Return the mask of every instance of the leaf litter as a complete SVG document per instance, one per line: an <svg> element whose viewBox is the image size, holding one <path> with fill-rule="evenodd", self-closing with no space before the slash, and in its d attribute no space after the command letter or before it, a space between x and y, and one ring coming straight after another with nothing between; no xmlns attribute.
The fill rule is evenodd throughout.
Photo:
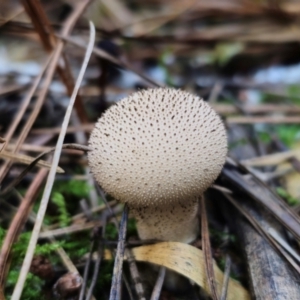
<svg viewBox="0 0 300 300"><path fill-rule="evenodd" d="M169 291L163 286L164 268L160 269L149 288L147 268L133 260L150 262L176 271L196 283L214 299L228 299L273 298L299 299L300 287L294 272L299 276L299 213L298 170L299 94L295 88L299 71L298 18L300 7L295 1L270 2L232 1L185 1L149 0L145 2L96 1L91 5L88 0L80 4L51 3L30 1L6 5L1 16L0 52L5 54L5 61L0 69L0 96L3 100L0 113L2 137L0 157L7 159L0 168L1 187L0 212L0 226L7 234L1 237L0 270L0 299L22 299L21 294L28 299L36 299L25 280L32 259L27 260L21 272L21 283L14 292L6 283L8 274L21 270L21 265L14 265L12 248L22 233L32 232L32 220L39 229L32 234L36 241L23 248L33 257L37 241L41 247L48 243L65 242L51 254L47 252L55 271L56 281L69 271L83 278L82 286L87 287L92 277L91 289L82 289L82 298L98 299L99 292L106 299L119 299L110 290L116 289L118 295L135 299L143 299L152 293L153 299L202 299L201 292L192 284L191 292L187 297ZM191 245L172 243L139 242L149 244L135 247L138 242L134 225L128 219L126 240L121 239L126 255L116 252L117 271L108 270L108 260L101 262L101 254L121 246L116 240L107 240L105 233L114 216L119 220L122 209L110 196L98 192L89 174L85 157L67 152L61 154L60 165L66 172L55 180L69 180L70 176L78 176L90 186L85 208L81 207L76 196L68 196L65 207L72 218L69 227L57 228L58 224L45 224L47 217L63 213L55 203L49 202L45 218L35 210L36 202L46 209L39 199L48 173L47 169L22 169L20 162L31 162L36 155L55 146L57 137L64 130L66 134L64 143L86 144L86 138L96 120L104 109L136 89L167 85L188 90L209 100L211 104L222 116L227 125L230 147L228 163L212 189L207 193L201 214L202 236ZM63 116L72 93L88 41L90 19L96 24L96 40L103 41L101 48L96 45L79 94L75 102L70 124L62 129ZM72 249L71 244L82 236L90 236L89 231L103 228L104 234L93 233L93 240L99 245L97 267L84 276L82 262L74 257L75 248L67 253L63 248ZM50 293L54 283L48 278L39 283L40 298ZM48 168L58 163L57 156L54 162L35 160L38 165ZM227 273L239 280L225 278L215 261ZM97 259L95 247L90 247L90 260ZM128 270L127 260L130 255L134 265ZM273 142L277 140L286 144L281 148ZM283 278L275 277L279 269ZM113 47L119 48L116 56ZM231 239L226 238L229 229ZM112 211L106 219L107 211ZM89 149L82 147L81 152Z"/></svg>

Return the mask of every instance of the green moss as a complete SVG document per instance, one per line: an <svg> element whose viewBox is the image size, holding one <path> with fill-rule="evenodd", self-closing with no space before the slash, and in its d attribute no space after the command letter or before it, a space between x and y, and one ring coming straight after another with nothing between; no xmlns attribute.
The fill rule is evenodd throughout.
<svg viewBox="0 0 300 300"><path fill-rule="evenodd" d="M295 125L282 125L276 126L276 131L279 138L288 148L293 147L296 142L300 140L300 125L293 124Z"/></svg>
<svg viewBox="0 0 300 300"><path fill-rule="evenodd" d="M227 64L231 59L237 55L243 50L244 46L242 43L236 43L230 42L232 43L218 43L215 47L214 51L212 53L212 60L221 66L223 66Z"/></svg>
<svg viewBox="0 0 300 300"><path fill-rule="evenodd" d="M71 218L67 210L65 198L62 193L57 192L53 192L51 197L51 201L57 205L58 211L57 221L59 222L60 226L60 227L64 227L70 224L71 222Z"/></svg>
<svg viewBox="0 0 300 300"><path fill-rule="evenodd" d="M289 102L290 100L293 104L297 105L300 105L300 89L299 85L291 85L287 87L287 93L289 97Z"/></svg>
<svg viewBox="0 0 300 300"><path fill-rule="evenodd" d="M84 255L89 252L90 245L91 243L90 239L90 235L85 232L79 235L65 237L64 241L60 242L63 248L71 259L75 261L79 259Z"/></svg>
<svg viewBox="0 0 300 300"><path fill-rule="evenodd" d="M87 183L86 181L76 180L69 180L65 181L56 181L52 190L53 192L57 192L65 195L66 196L74 196L78 198L86 198L91 188Z"/></svg>
<svg viewBox="0 0 300 300"><path fill-rule="evenodd" d="M30 232L26 232L21 234L18 241L12 246L12 250L11 254L12 256L10 270L8 274L7 279L5 291L7 299L10 299L10 296L17 282L20 271L21 266L26 252L31 234ZM21 299L28 300L42 298L42 289L45 281L30 273L28 273ZM57 248L60 247L60 243L44 243L36 246L35 251L35 255L42 255L47 257L51 259L52 255ZM5 237L6 231L0 227L0 249L2 245Z"/></svg>
<svg viewBox="0 0 300 300"><path fill-rule="evenodd" d="M258 132L257 135L258 133L258 137L260 141L266 144L270 143L271 141L271 137L269 133L267 132Z"/></svg>
<svg viewBox="0 0 300 300"><path fill-rule="evenodd" d="M106 227L106 229L105 233L106 239L111 240L117 240L118 238L118 232L114 224L112 223L108 223Z"/></svg>
<svg viewBox="0 0 300 300"><path fill-rule="evenodd" d="M291 196L285 189L281 187L277 187L277 189L276 190L279 195L286 200L289 205L293 206L299 204L299 199L297 199Z"/></svg>
<svg viewBox="0 0 300 300"><path fill-rule="evenodd" d="M44 284L44 280L43 280L36 276L30 273L29 273L26 278L26 282L23 290L21 300L30 300L43 299L43 297L42 288ZM11 295L15 286L16 283L19 276L19 271L17 270L13 270L9 272L7 280L6 289L6 297L7 299L11 299Z"/></svg>
<svg viewBox="0 0 300 300"><path fill-rule="evenodd" d="M240 139L230 143L229 143L228 147L230 151L231 150L239 146L243 146L248 144L249 142L250 141L246 138L242 138Z"/></svg>

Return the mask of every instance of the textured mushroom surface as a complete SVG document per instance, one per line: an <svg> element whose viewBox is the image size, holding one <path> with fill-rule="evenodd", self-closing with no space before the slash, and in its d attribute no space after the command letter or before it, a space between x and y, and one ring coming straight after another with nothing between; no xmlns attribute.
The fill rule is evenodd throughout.
<svg viewBox="0 0 300 300"><path fill-rule="evenodd" d="M137 228L141 239L158 239L184 242L189 243L197 237L199 227L197 218L198 204L198 199L217 177L223 166L227 152L227 141L225 128L220 118L207 103L198 97L183 91L166 88L145 90L135 93L108 109L96 124L91 134L89 145L92 150L88 153L89 165L97 181L104 190L120 201L128 204L131 211L137 220Z"/></svg>
<svg viewBox="0 0 300 300"><path fill-rule="evenodd" d="M88 153L89 164L96 179L103 189L121 202L127 203L132 207L147 207L153 205L160 205L180 203L184 204L185 199L192 199L200 195L209 187L219 174L224 164L227 152L227 141L225 128L220 118L208 104L198 97L183 91L167 88L159 88L139 91L124 99L106 111L96 124L91 134L89 145L93 150Z"/></svg>

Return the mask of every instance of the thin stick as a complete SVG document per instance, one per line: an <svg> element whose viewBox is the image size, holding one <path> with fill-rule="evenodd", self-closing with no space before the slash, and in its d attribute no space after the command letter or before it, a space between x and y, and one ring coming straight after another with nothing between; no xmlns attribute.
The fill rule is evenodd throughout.
<svg viewBox="0 0 300 300"><path fill-rule="evenodd" d="M299 106L295 105L281 104L268 104L248 105L247 104L241 106L243 110L247 113L252 114L272 114L276 113L287 114L291 113L292 114L299 114L300 110ZM235 114L240 113L240 111L235 105L229 104L210 103L211 106L220 114L228 115L229 114Z"/></svg>
<svg viewBox="0 0 300 300"><path fill-rule="evenodd" d="M120 300L121 298L121 288L123 263L125 248L125 243L127 228L128 208L125 204L120 225L119 236L116 256L114 265L112 282L109 300Z"/></svg>
<svg viewBox="0 0 300 300"><path fill-rule="evenodd" d="M268 231L268 232L271 236L276 242L278 244L287 252L296 260L300 263L300 257L296 251L281 237L280 236L273 228L269 228Z"/></svg>
<svg viewBox="0 0 300 300"><path fill-rule="evenodd" d="M116 216L111 207L109 202L107 200L104 192L97 183L96 185L96 188L101 197L105 204L109 212L112 216L113 222L117 230L118 232L119 230L119 223Z"/></svg>
<svg viewBox="0 0 300 300"><path fill-rule="evenodd" d="M7 232L1 248L0 255L0 290L4 288L8 270L10 265L9 258L13 244L15 243L23 229L24 225L27 220L35 200L37 194L41 189L47 175L47 170L40 170L32 182L30 186L27 190L26 194L23 200L17 210Z"/></svg>
<svg viewBox="0 0 300 300"><path fill-rule="evenodd" d="M214 272L213 263L213 257L212 257L210 241L209 236L208 225L207 216L204 197L202 196L200 200L201 214L201 226L202 244L202 248L204 253L205 261L205 267L207 278L208 284L212 298L214 300L219 300L219 298L217 290L217 286Z"/></svg>
<svg viewBox="0 0 300 300"><path fill-rule="evenodd" d="M267 240L270 244L272 246L286 259L299 275L300 273L300 268L299 266L292 258L282 247L281 245L277 243L271 235L266 232L266 231L252 215L250 214L232 197L228 194L224 193L223 194L236 209L242 214L258 233Z"/></svg>
<svg viewBox="0 0 300 300"><path fill-rule="evenodd" d="M153 80L149 77L141 72L132 67L127 63L126 62L114 57L107 52L101 49L95 47L93 50L93 53L98 56L109 61L114 63L122 67L131 71L137 75L150 85L154 87L159 87L164 85ZM84 42L78 40L71 37L62 36L57 34L56 36L61 39L69 43L77 46L81 48L86 48L86 46Z"/></svg>
<svg viewBox="0 0 300 300"><path fill-rule="evenodd" d="M101 230L101 237L100 241L98 238L98 255L94 269L91 284L88 291L86 296L86 300L90 300L91 296L97 281L101 262L105 245L105 234L106 230L107 218L109 216L107 216L104 211L103 216L103 222ZM95 236L94 239L96 238Z"/></svg>
<svg viewBox="0 0 300 300"><path fill-rule="evenodd" d="M220 300L226 300L227 296L228 286L230 277L231 261L230 256L228 255L226 256L225 271L223 281L223 283L222 290Z"/></svg>
<svg viewBox="0 0 300 300"><path fill-rule="evenodd" d="M38 156L21 172L4 190L0 191L0 196L2 196L2 197L10 192L25 176L37 163L38 161L48 154L56 150L56 148L49 148L51 149L42 153ZM64 144L63 146L62 144L62 149L75 149L83 151L88 151L91 149L88 147L83 145L75 144Z"/></svg>
<svg viewBox="0 0 300 300"><path fill-rule="evenodd" d="M32 157L27 155L21 154L15 154L11 152L6 151L4 150L0 151L0 159L6 159L20 163L25 164L29 164L35 159ZM45 168L50 169L51 165L51 164L46 161L42 160L38 160L40 161L36 163L36 166ZM64 173L64 171L62 168L58 167L57 170L58 173Z"/></svg>
<svg viewBox="0 0 300 300"><path fill-rule="evenodd" d="M262 123L271 124L300 124L300 117L298 116L264 116L260 117L256 116L234 116L226 118L226 123L231 124L258 124Z"/></svg>
<svg viewBox="0 0 300 300"><path fill-rule="evenodd" d="M75 100L85 73L86 68L91 55L95 39L95 30L94 25L90 22L90 38L88 46L83 63L74 88L64 119L61 132L59 136L54 155L52 166L50 170L48 178L40 206L37 216L37 220L34 227L24 261L21 270L20 275L12 296L11 300L19 300L21 296L26 278L29 270L34 253L38 238L40 232L47 207L52 188L54 181L56 172L66 131L70 118ZM56 53L60 54L63 44L59 44L56 49Z"/></svg>
<svg viewBox="0 0 300 300"><path fill-rule="evenodd" d="M34 81L33 84L24 99L18 114L15 118L14 122L10 126L10 128L7 133L5 137L8 144L21 120L31 100L39 85L43 75L53 58L53 52L47 59L42 68L39 74ZM33 110L28 120L21 131L20 136L16 142L13 152L17 152L27 136L29 131L31 128L42 106L44 98L46 94L43 89L36 102ZM11 166L11 162L5 162L0 169L0 182L1 182L9 170L10 166ZM52 76L48 75L51 73L49 68L47 71L47 78L44 83L45 89L50 85L50 81L52 80Z"/></svg>
<svg viewBox="0 0 300 300"><path fill-rule="evenodd" d="M8 144L15 131L21 121L28 106L33 96L37 89L42 77L46 70L54 55L50 54L43 65L39 74L35 79L28 93L25 97L22 103L19 108L18 114L13 118L13 122L9 127L8 131L5 135L5 139Z"/></svg>
<svg viewBox="0 0 300 300"><path fill-rule="evenodd" d="M130 300L135 300L135 299L132 292L130 288L130 285L124 273L123 272L122 278L123 280L129 295Z"/></svg>
<svg viewBox="0 0 300 300"><path fill-rule="evenodd" d="M94 123L85 123L87 124L82 124L79 126L69 126L67 130L67 133L74 133L79 131L91 132L95 125ZM54 127L50 128L41 128L33 129L30 134L39 135L52 133L50 134L59 134L61 129L60 127Z"/></svg>
<svg viewBox="0 0 300 300"><path fill-rule="evenodd" d="M129 269L133 280L135 285L134 284L135 288L139 300L144 300L145 298L144 294L145 294L143 286L140 280L139 272L135 261L134 257L130 248L126 248L126 253L129 265ZM113 221L119 233L118 226L118 221L115 214L108 203L104 193L102 189L97 184L96 187L101 197L106 204L113 217ZM125 273L123 277L124 279L125 277ZM130 290L127 291L130 293Z"/></svg>
<svg viewBox="0 0 300 300"><path fill-rule="evenodd" d="M161 291L162 287L165 277L166 270L165 267L160 267L159 273L157 279L152 293L151 298L150 300L159 300L160 298Z"/></svg>
<svg viewBox="0 0 300 300"><path fill-rule="evenodd" d="M80 291L79 300L83 300L86 290L87 283L90 266L90 264L92 260L93 253L95 244L95 238L92 242L90 249L88 258L86 262L84 270L83 281L82 286Z"/></svg>
<svg viewBox="0 0 300 300"><path fill-rule="evenodd" d="M128 263L131 276L134 283L134 285L138 298L136 299L141 300L146 300L145 296L143 295L145 294L143 286L141 282L140 276L139 273L135 259L131 249L130 248L126 248L125 252L127 257L127 261Z"/></svg>
<svg viewBox="0 0 300 300"><path fill-rule="evenodd" d="M104 247L104 242L100 241L98 241L98 247L97 251L98 255L95 265L93 274L91 284L88 291L87 292L86 296L86 300L90 300L92 296L93 291L97 282L100 266L102 259Z"/></svg>

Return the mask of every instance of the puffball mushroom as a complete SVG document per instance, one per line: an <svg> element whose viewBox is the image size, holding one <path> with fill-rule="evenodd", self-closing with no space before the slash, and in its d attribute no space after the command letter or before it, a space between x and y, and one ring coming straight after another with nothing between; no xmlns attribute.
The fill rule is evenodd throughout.
<svg viewBox="0 0 300 300"><path fill-rule="evenodd" d="M134 93L108 109L98 121L92 131L89 142L91 150L88 154L89 165L96 180L105 191L121 202L127 204L130 210L137 220L137 229L141 239L156 239L168 241L178 241L188 243L194 240L198 233L198 220L197 215L199 198L218 176L225 162L227 151L227 140L225 128L219 116L208 104L198 97L187 92L169 88L158 88L144 90Z"/></svg>

